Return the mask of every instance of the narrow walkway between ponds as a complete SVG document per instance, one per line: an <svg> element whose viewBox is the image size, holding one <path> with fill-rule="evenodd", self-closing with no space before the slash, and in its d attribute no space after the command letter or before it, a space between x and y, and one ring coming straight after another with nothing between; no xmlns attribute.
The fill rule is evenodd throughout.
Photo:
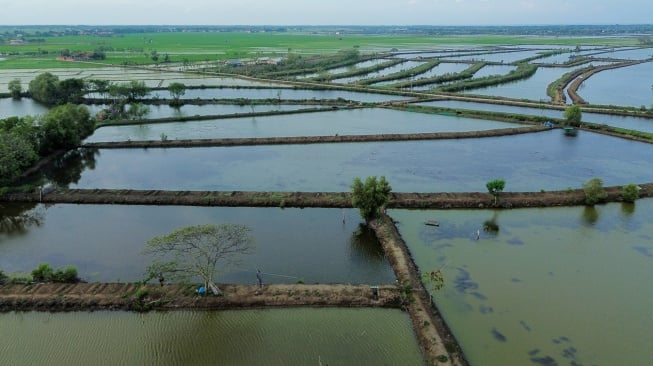
<svg viewBox="0 0 653 366"><path fill-rule="evenodd" d="M96 204L213 206L234 207L282 207L352 208L350 192L265 192L243 191L175 191L112 189L56 189L42 196L39 192L25 193L11 193L0 197L0 202L26 202ZM484 208L506 208L569 206L585 205L585 195L581 189L543 192L502 192L498 197L498 202L494 205L494 197L486 192L416 193L392 193L388 208L429 208L433 209ZM607 195L605 202L621 202L622 186L605 187ZM640 198L653 197L653 183L638 184Z"/></svg>
<svg viewBox="0 0 653 366"><path fill-rule="evenodd" d="M549 128L542 126L521 127L481 131L431 133L409 134L354 135L283 137L257 138L233 138L211 139L173 140L122 141L114 142L100 142L83 144L82 147L93 148L161 148L184 147L203 147L236 146L270 145L293 144L340 143L374 142L385 141L402 141L427 140L477 138L503 136L548 131Z"/></svg>
<svg viewBox="0 0 653 366"><path fill-rule="evenodd" d="M391 285L378 286L378 300L374 299L370 285L324 284L284 284L264 285L261 289L256 285L218 285L223 294L222 296L198 296L195 292L197 286L176 284L162 286L151 284L144 285L133 283L92 283L62 284L49 283L32 285L12 284L0 285L0 312L14 311L133 310L211 310L268 307L294 307L315 306L344 307L376 307L399 308L401 303L397 286Z"/></svg>

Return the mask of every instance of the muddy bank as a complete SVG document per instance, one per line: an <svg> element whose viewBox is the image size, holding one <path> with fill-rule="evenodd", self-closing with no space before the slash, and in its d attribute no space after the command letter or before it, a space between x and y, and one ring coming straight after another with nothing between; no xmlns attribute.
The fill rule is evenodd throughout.
<svg viewBox="0 0 653 366"><path fill-rule="evenodd" d="M408 311L422 351L427 359L428 364L461 365L467 365L458 343L443 319L422 282L419 273L408 248L398 232L391 218L385 214L380 219L372 221L370 225L375 232L383 247L385 253L394 270L402 290L402 299L404 308ZM438 360L442 355L446 355L448 359L447 363Z"/></svg>
<svg viewBox="0 0 653 366"><path fill-rule="evenodd" d="M372 291L369 285L350 285L338 284L330 285L312 284L266 285L261 289L254 285L218 285L223 292L222 296L199 296L195 294L196 285L149 285L114 283L81 283L72 284L0 285L0 312L17 311L73 311L118 310L140 311L159 310L209 310L272 307L382 307L399 308L401 303L397 286L391 285L379 286L378 300L373 300Z"/></svg>
<svg viewBox="0 0 653 366"><path fill-rule="evenodd" d="M270 145L293 144L340 143L395 141L404 141L450 139L477 138L501 136L540 132L548 129L541 126L529 126L527 127L511 128L481 131L442 133L400 134L360 135L309 136L293 137L246 138L201 139L183 140L165 140L102 142L84 144L83 147L96 148L160 148L183 147L203 147L236 146Z"/></svg>
<svg viewBox="0 0 653 366"><path fill-rule="evenodd" d="M0 197L0 201L87 204L163 205L212 206L239 207L296 207L351 208L351 195L347 192L264 192L242 191L178 191L87 189L58 189L40 198L38 192L28 193L13 193ZM576 206L585 204L585 196L581 189L544 192L505 192L500 194L496 206L493 196L487 193L479 192L444 193L392 193L388 208L461 209L548 207L559 206ZM622 202L621 186L606 187L608 196L604 202ZM653 183L639 184L641 198L653 197Z"/></svg>

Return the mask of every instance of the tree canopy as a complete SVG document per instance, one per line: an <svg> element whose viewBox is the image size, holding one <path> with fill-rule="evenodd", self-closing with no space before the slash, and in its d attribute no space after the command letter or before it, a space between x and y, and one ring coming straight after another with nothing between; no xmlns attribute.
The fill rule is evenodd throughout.
<svg viewBox="0 0 653 366"><path fill-rule="evenodd" d="M14 180L20 175L24 168L28 167L36 161L38 157L32 145L20 135L13 133L0 131L0 185L8 184Z"/></svg>
<svg viewBox="0 0 653 366"><path fill-rule="evenodd" d="M20 79L12 79L8 84L8 89L13 99L20 99L22 94L22 87Z"/></svg>
<svg viewBox="0 0 653 366"><path fill-rule="evenodd" d="M362 182L360 178L356 177L351 185L352 193L352 205L357 208L359 208L360 215L367 221L377 218L380 216L379 210L389 202L391 190L391 187L386 180L384 176L382 176L377 180L376 176L366 177L365 183Z"/></svg>
<svg viewBox="0 0 653 366"><path fill-rule="evenodd" d="M253 253L254 247L254 239L251 235L251 229L245 225L228 223L215 225L211 224L183 227L163 236L155 237L148 242L142 254L154 256L152 264L147 268L148 280L154 278L168 278L176 280L185 281L201 278L204 282L205 287L209 288L218 272L218 262L225 262L226 266L239 264L241 255Z"/></svg>
<svg viewBox="0 0 653 366"><path fill-rule="evenodd" d="M568 107L564 112L564 117L566 120L567 124L571 126L580 127L581 122L582 118L582 111L580 107L576 105L575 105Z"/></svg>
<svg viewBox="0 0 653 366"><path fill-rule="evenodd" d="M92 133L94 128L94 122L90 117L90 113L86 107L82 105L65 104L52 109L41 118L42 140L40 148L41 155L45 155L62 148L72 148L78 146L84 138Z"/></svg>
<svg viewBox="0 0 653 366"><path fill-rule="evenodd" d="M501 179L495 179L486 183L486 187L489 193L493 195L495 200L495 204L496 204L498 199L498 195L504 190L505 186L505 180Z"/></svg>

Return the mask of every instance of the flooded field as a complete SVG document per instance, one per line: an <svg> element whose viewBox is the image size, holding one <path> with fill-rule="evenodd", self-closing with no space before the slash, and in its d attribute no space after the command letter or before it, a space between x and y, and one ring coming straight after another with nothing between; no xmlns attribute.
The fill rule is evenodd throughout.
<svg viewBox="0 0 653 366"><path fill-rule="evenodd" d="M252 255L244 256L242 266L221 269L217 282L247 284L256 284L256 269L265 273L264 283L294 283L300 279L307 283L358 283L381 284L394 283L395 276L376 238L363 224L357 211L336 209L225 208L170 206L74 205L65 204L51 205L3 204L0 219L0 268L7 273L32 271L40 262L49 262L54 268L69 265L77 266L81 279L105 282L120 281L133 282L142 280L149 260L140 254L148 240L188 225L235 223L249 225L256 242L256 249Z"/></svg>
<svg viewBox="0 0 653 366"><path fill-rule="evenodd" d="M195 89L187 90L182 99L255 99L311 100L328 99L334 100L341 98L341 99L361 102L381 102L395 100L403 100L408 98L399 96L332 90L303 90L287 88L271 89L255 89L233 88L219 88L215 89ZM171 98L170 93L166 90L159 90L151 92L150 97L167 98Z"/></svg>
<svg viewBox="0 0 653 366"><path fill-rule="evenodd" d="M162 312L142 314L121 312L65 313L16 313L0 314L0 343L4 345L0 357L0 365L66 365L70 364L103 365L259 365L353 365L369 364L382 365L421 365L423 361L407 315L397 310L373 309L301 309L251 310L208 312Z"/></svg>
<svg viewBox="0 0 653 366"><path fill-rule="evenodd" d="M443 290L432 293L472 365L633 365L648 364L653 356L647 340L653 320L649 315L653 297L653 288L648 280L653 276L653 225L648 219L653 213L653 200L647 199L632 205L613 204L591 207L528 209L501 211L486 210L420 211L390 210L420 269L426 271L442 268L446 284ZM424 220L439 220L440 227L424 226ZM480 230L480 239L476 240L476 230Z"/></svg>
<svg viewBox="0 0 653 366"><path fill-rule="evenodd" d="M485 120L416 113L409 113L384 109L357 109L314 113L246 118L238 118L125 126L110 126L99 128L85 142L141 140L159 140L163 133L169 140L182 139L256 137L323 136L343 135L394 134L473 131L515 127L522 125Z"/></svg>
<svg viewBox="0 0 653 366"><path fill-rule="evenodd" d="M638 107L643 106L647 108L651 107L653 103L653 62L648 62L642 64L599 72L586 80L579 89L578 94L589 103L593 104L608 105L616 105Z"/></svg>
<svg viewBox="0 0 653 366"><path fill-rule="evenodd" d="M516 99L525 99L537 101L541 100L549 102L550 98L546 93L548 85L559 78L564 74L572 70L565 68L553 68L539 67L533 76L527 79L499 85L486 87L478 89L466 90L463 92L467 94L486 95L511 98Z"/></svg>
<svg viewBox="0 0 653 366"><path fill-rule="evenodd" d="M578 188L590 178L599 177L608 185L653 181L653 160L649 159L651 146L642 143L586 132L574 137L565 136L559 129L532 134L474 139L423 141L293 145L150 149L105 149L72 155L67 159L57 161L42 173L59 184L76 188L116 188L182 190L303 191L349 191L353 177L385 176L396 192L483 192L487 181L500 177L507 181L506 191L564 190L571 187Z"/></svg>
<svg viewBox="0 0 653 366"><path fill-rule="evenodd" d="M482 103L470 102L451 100L440 101L417 103L420 105L458 109L479 110L530 115L547 117L560 119L564 118L562 110L557 110L542 108L534 108ZM612 115L587 112L583 112L583 122L588 122L600 124L604 124L615 127L653 133L653 119L637 117Z"/></svg>

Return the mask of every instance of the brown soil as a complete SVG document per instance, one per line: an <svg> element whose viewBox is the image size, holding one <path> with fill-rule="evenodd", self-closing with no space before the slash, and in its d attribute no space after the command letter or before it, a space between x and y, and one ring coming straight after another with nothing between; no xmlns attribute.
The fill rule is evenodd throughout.
<svg viewBox="0 0 653 366"><path fill-rule="evenodd" d="M370 225L375 231L394 270L400 285L404 290L403 304L409 313L421 348L429 365L441 364L446 365L467 365L466 361L454 336L453 336L421 280L419 273L408 248L398 232L391 218L384 214L381 218L370 223ZM446 355L448 360L444 362L437 360L441 355ZM454 351L449 353L448 349Z"/></svg>
<svg viewBox="0 0 653 366"><path fill-rule="evenodd" d="M394 285L379 286L378 300L373 300L370 285L349 285L339 284L331 285L315 284L265 285L261 289L253 285L219 285L224 296L199 296L195 294L196 285L148 285L113 283L81 283L72 284L0 285L0 312L38 310L42 311L109 310L172 310L183 309L206 310L271 307L299 307L309 306L316 307L400 307L399 289Z"/></svg>
<svg viewBox="0 0 653 366"><path fill-rule="evenodd" d="M106 142L88 143L82 147L97 148L160 148L185 147L243 146L260 145L295 144L332 143L393 141L404 141L450 139L475 138L502 136L537 132L549 130L541 126L530 126L526 127L511 128L481 131L438 133L400 134L365 135L304 136L298 137L245 138L204 139L184 140L164 140Z"/></svg>
<svg viewBox="0 0 653 366"><path fill-rule="evenodd" d="M42 202L47 203L112 204L143 205L170 205L248 207L296 207L351 208L351 195L347 192L254 192L232 191L161 191L153 190L59 189L43 196ZM422 208L445 209L476 208L516 208L584 205L584 194L581 189L561 191L541 192L507 192L501 193L495 205L493 196L487 193L475 192L449 193L392 193L388 208ZM17 202L39 202L39 193L14 193L0 197L0 201ZM608 196L604 202L622 202L621 186L606 187ZM653 183L640 184L640 198L653 197Z"/></svg>

